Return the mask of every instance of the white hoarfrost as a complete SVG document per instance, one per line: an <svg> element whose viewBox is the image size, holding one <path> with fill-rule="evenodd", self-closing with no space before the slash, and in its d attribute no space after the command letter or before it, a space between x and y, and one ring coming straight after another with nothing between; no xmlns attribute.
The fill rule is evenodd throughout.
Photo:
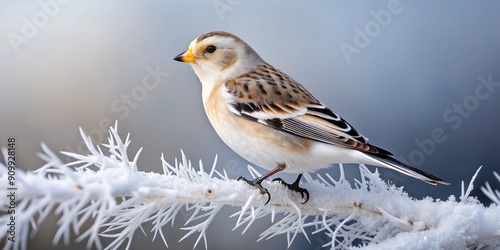
<svg viewBox="0 0 500 250"><path fill-rule="evenodd" d="M492 189L488 183L480 189L494 202L487 208L475 198L469 196L475 175L466 190L462 183L462 193L458 199L451 195L446 202L429 198L419 200L409 197L402 188L390 185L380 178L377 171L372 172L360 164L361 179L350 184L344 177L342 165L340 177L334 178L327 174L322 176L305 174L306 183L301 184L310 191L310 200L303 205L300 195L275 182L262 183L272 195L271 201L265 206L267 198L246 183L230 179L224 170L220 172L215 169L216 163L206 170L200 160L197 168L182 153L182 158L171 165L162 158L163 174L138 171L137 161L140 151L131 160L126 153L130 143L129 136L123 142L118 135L116 125L110 129L109 143L95 147L88 136L80 132L91 154L83 155L66 152L75 161L65 164L43 144L43 153L38 154L47 164L33 172L16 169L16 242L9 240L8 225L12 215L8 213L9 199L0 199L1 210L0 221L0 237L5 243L3 249L28 249L28 241L51 212L59 216L58 227L53 239L54 244L61 242L68 243L72 234L78 235L77 241L87 241L87 248L108 249L128 248L135 232L147 223L152 225L151 238L160 238L168 247L168 241L176 241L163 233L162 228L168 224L173 226L174 220L181 210L192 210L192 215L181 229L187 232L181 240L187 237L197 237L196 245L202 241L206 248L210 245L206 236L206 231L216 214L226 205L241 207L238 212L230 216L234 218L235 228L243 228L243 233L257 220L266 218L272 220L272 225L255 240L260 240L282 235L286 236L284 246L290 246L297 235L301 234L308 239L305 229L309 227L314 229L313 234L326 234L330 240L323 247L338 249L350 248L373 249L493 249L500 248L500 191ZM6 181L0 181L0 197L7 197L9 187ZM6 165L0 163L0 179L5 180L9 174ZM115 239L109 246L101 244L101 236ZM94 221L89 229L83 226L89 219ZM249 166L249 171L254 175L258 175L256 170ZM3 155L7 160L7 152L4 148ZM281 214L280 219L276 219L275 214ZM500 176L494 174L500 183Z"/></svg>

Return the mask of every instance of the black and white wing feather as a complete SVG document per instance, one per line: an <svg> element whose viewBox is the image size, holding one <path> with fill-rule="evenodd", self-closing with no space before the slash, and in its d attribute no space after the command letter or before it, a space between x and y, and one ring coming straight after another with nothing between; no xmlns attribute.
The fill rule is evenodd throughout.
<svg viewBox="0 0 500 250"><path fill-rule="evenodd" d="M350 124L321 103L315 98L301 85L285 74L269 65L259 65L248 73L226 82L225 85L227 106L230 111L237 115L272 128L315 141L361 151L384 166L434 185L439 184L450 184L445 181L426 172L403 163L393 158L390 152L368 143L366 138L357 132Z"/></svg>
<svg viewBox="0 0 500 250"><path fill-rule="evenodd" d="M356 149L363 152L391 156L390 152L369 144L366 138L357 132L350 124L321 103L315 98L302 86L287 75L268 65L258 65L253 71L225 83L228 101L228 108L235 114L276 129L312 140L347 148Z"/></svg>

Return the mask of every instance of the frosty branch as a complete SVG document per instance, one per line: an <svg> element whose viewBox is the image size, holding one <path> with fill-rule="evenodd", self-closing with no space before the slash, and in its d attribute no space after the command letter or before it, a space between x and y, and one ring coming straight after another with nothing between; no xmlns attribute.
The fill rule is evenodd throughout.
<svg viewBox="0 0 500 250"><path fill-rule="evenodd" d="M182 229L187 232L181 240L191 236L197 238L195 246L202 240L207 248L206 230L222 207L227 205L241 207L238 212L229 217L235 217L235 228L243 228L243 234L257 219L271 218L272 225L259 236L258 241L285 234L289 246L299 233L308 238L305 228L312 227L314 232L327 234L330 240L324 247L335 248L348 248L356 245L368 249L372 247L391 248L406 247L414 242L425 248L425 241L434 246L457 248L472 248L488 246L500 246L500 191L492 189L487 183L481 190L496 204L486 207L479 203L475 197L469 197L477 171L466 190L462 183L462 192L458 200L453 195L446 201L437 201L430 198L416 200L410 197L402 190L381 180L377 171L371 172L363 165L359 166L361 178L350 184L344 177L342 165L337 180L329 175L304 175L307 183L302 185L309 190L311 199L304 205L299 194L290 191L278 183L268 182L264 184L273 195L271 202L264 206L267 198L245 183L230 179L225 171L220 172L215 169L217 158L207 173L201 160L196 168L182 153L182 158L171 165L162 158L163 174L142 172L138 170L137 162L141 149L130 160L127 151L130 141L129 136L123 141L119 138L116 125L111 128L108 143L100 146L93 145L89 137L80 131L91 154L83 155L66 152L75 161L65 164L47 146L42 145L43 152L38 155L47 163L33 173L17 169L16 241L7 240L4 249L26 249L29 236L35 233L48 214L53 212L60 216L53 243L69 242L71 233L78 235L77 241L87 241L87 248L116 249L124 245L128 248L135 232L145 223L151 223L153 239L159 236L167 247L170 239L162 233L162 228L173 221L182 209L193 212ZM0 199L1 211L6 213L0 216L0 237L6 240L10 216L7 212L8 199ZM0 178L5 179L8 173L6 165L0 163ZM106 246L101 243L101 236L114 239L112 243ZM7 184L2 181L0 193L4 198L7 194ZM90 219L94 221L90 228L83 230L83 224ZM274 218L277 213L283 214L282 220ZM253 176L258 174L256 170L248 167ZM482 227L477 227L478 222L484 223ZM7 152L4 148L3 153L6 160ZM494 174L500 183L500 176ZM457 226L464 230L456 231Z"/></svg>

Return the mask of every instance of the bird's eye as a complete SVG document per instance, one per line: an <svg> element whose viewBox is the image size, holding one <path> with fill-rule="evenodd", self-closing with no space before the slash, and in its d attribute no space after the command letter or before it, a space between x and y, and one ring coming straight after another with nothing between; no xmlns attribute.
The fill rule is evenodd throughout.
<svg viewBox="0 0 500 250"><path fill-rule="evenodd" d="M206 52L211 53L215 52L216 48L215 46L211 45L210 45L206 47Z"/></svg>

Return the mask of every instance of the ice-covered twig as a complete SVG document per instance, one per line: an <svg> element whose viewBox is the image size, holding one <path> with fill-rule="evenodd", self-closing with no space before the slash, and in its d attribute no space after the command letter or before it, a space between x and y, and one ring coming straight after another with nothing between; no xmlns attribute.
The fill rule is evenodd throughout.
<svg viewBox="0 0 500 250"><path fill-rule="evenodd" d="M285 188L279 183L265 182L264 185L272 195L271 203L265 205L267 198L245 183L230 179L225 171L221 173L215 169L216 161L207 171L201 162L195 168L182 152L181 160L171 166L162 156L163 174L139 171L137 164L140 150L129 160L127 150L130 143L129 136L123 142L119 136L116 125L110 131L108 143L100 146L93 145L89 137L81 132L90 154L86 155L66 153L76 160L65 164L43 144L40 156L47 164L33 172L16 169L15 235L9 233L10 216L8 199L0 199L1 212L6 212L0 216L0 238L6 239L4 249L27 249L28 236L35 234L49 213L53 212L59 216L58 227L53 240L54 244L70 241L72 234L78 235L77 241L86 240L88 248L109 249L128 248L135 232L146 223L152 224L152 238L160 237L167 247L169 241L176 240L163 233L162 228L168 224L173 225L176 217L187 210L192 213L182 229L188 232L181 240L187 237L197 237L196 244L203 240L206 248L210 244L206 237L207 229L217 213L226 205L241 207L240 211L232 215L235 219L235 229L242 228L242 234L257 220L271 218L272 225L260 235L259 240L285 234L289 246L300 233L308 239L306 228L312 227L314 234L323 233L332 239L323 247L338 248L349 248L355 246L363 248L405 249L446 248L461 249L489 246L500 247L500 221L499 192L488 185L482 190L497 204L486 207L469 195L472 188L472 180L466 192L463 187L459 202L452 196L446 201L438 201L428 198L417 200L410 197L400 188L388 184L380 178L377 171L371 172L364 165L360 166L361 178L352 184L344 178L343 169L340 165L340 177L336 179L329 175L304 175L306 182L302 186L309 190L311 199L303 205L300 195ZM8 194L6 182L0 182L0 195L5 198ZM8 175L6 165L0 164L0 178L4 179ZM114 240L105 246L101 242L103 236ZM89 220L93 220L92 226L85 230L83 225ZM250 167L249 171L255 175L256 170ZM275 214L281 214L280 219L276 219Z"/></svg>

